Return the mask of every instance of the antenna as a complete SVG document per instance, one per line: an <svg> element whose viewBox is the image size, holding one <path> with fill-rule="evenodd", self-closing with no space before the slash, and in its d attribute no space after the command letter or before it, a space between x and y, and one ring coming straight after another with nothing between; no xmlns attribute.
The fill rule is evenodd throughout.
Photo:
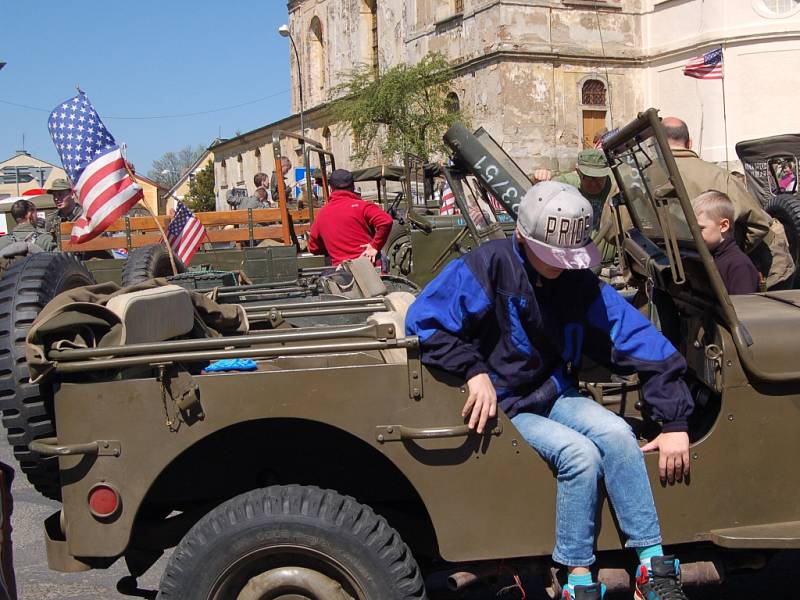
<svg viewBox="0 0 800 600"><path fill-rule="evenodd" d="M22 136L22 148L23 152L26 151L25 144L25 134L23 131Z"/></svg>

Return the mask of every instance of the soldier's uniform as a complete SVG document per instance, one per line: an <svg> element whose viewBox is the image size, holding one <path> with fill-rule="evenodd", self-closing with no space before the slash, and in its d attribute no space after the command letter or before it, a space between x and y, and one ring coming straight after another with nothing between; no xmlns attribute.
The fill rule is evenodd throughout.
<svg viewBox="0 0 800 600"><path fill-rule="evenodd" d="M76 203L74 206L72 211L67 215L63 216L57 211L48 216L45 221L45 231L53 236L54 239L58 239L58 235L57 231L61 223L66 222L75 222L82 213L82 207Z"/></svg>
<svg viewBox="0 0 800 600"><path fill-rule="evenodd" d="M771 288L790 279L796 268L789 250L788 240L780 222L771 218L747 189L728 172L713 164L702 160L692 150L681 148L673 148L672 152L690 200L711 189L726 193L734 205L736 222L735 233L737 241L766 278L767 287Z"/></svg>
<svg viewBox="0 0 800 600"><path fill-rule="evenodd" d="M601 255L601 265L607 265L614 262L616 251L615 240L616 226L608 199L617 194L618 189L613 179L605 157L599 150L584 150L578 154L578 162L576 170L554 177L554 181L570 184L580 190L582 195L589 201L593 209L594 220L592 230L591 238L600 251ZM605 183L602 189L596 194L590 194L581 188L579 171L589 177L605 177Z"/></svg>
<svg viewBox="0 0 800 600"><path fill-rule="evenodd" d="M15 242L25 242L34 244L40 247L45 251L52 251L56 250L56 246L55 237L43 229L39 228L28 222L24 222L19 224L8 234L0 238L0 250L10 245Z"/></svg>

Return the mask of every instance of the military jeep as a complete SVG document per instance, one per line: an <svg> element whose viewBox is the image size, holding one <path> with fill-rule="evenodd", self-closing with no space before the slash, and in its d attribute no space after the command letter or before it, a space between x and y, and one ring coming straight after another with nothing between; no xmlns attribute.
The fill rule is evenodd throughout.
<svg viewBox="0 0 800 600"><path fill-rule="evenodd" d="M43 523L49 565L64 572L107 567L122 557L134 578L145 572L166 549L175 547L160 582L159 598L250 598L419 599L445 592L453 594L500 572L539 572L552 598L559 593L559 578L548 559L554 543L555 481L552 471L526 443L503 413L479 436L464 425L460 412L466 398L462 381L421 365L417 338L404 336L404 314L410 298L399 294L361 300L358 322L205 335L185 319L192 302L174 288L153 297L132 292L119 309L57 297L30 329L34 311L26 312L24 288L18 310L6 319L5 377L15 377L26 363L37 378L34 384L18 380L17 388L41 414L53 414L58 433L30 442L30 451L58 461L61 509ZM728 569L760 566L772 550L800 547L800 534L793 461L800 448L800 377L791 347L800 318L800 292L789 291L729 297L702 238L655 109L648 110L612 137L604 148L635 226L623 236L625 264L631 279L645 285L663 328L688 360L687 380L697 405L690 424L692 479L673 485L660 485L655 454L646 457L666 543L681 553L684 584L719 582ZM585 385L596 400L625 417L643 441L657 434L634 378ZM633 558L625 552L613 516L606 505L597 541L599 577L615 590L629 589ZM488 174L497 198L513 213L522 197L502 166L477 148L464 157L473 171ZM210 362L228 358L253 359L253 371L208 372ZM310 307L323 315L353 310L353 302L335 300ZM134 338L120 342L120 331L136 332ZM240 311L253 317L260 311L244 306ZM69 312L69 328L57 319Z"/></svg>

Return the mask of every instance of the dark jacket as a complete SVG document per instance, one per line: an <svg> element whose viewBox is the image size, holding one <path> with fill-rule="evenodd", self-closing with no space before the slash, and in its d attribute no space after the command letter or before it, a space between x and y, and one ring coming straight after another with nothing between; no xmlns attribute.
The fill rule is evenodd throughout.
<svg viewBox="0 0 800 600"><path fill-rule="evenodd" d="M546 415L559 395L577 385L576 372L583 353L620 373L639 373L645 399L651 408L653 417L663 423L663 431L686 431L693 402L682 377L686 367L683 357L646 319L611 287L602 282L589 270L564 271L556 280L541 279L522 254L514 238L487 242L460 259L452 262L421 293L409 309L406 320L406 333L420 337L423 363L468 379L477 374L488 373L497 391L499 406L511 417L522 411Z"/></svg>
<svg viewBox="0 0 800 600"><path fill-rule="evenodd" d="M759 273L750 259L739 247L733 238L723 241L711 251L714 261L729 295L755 293L759 291Z"/></svg>

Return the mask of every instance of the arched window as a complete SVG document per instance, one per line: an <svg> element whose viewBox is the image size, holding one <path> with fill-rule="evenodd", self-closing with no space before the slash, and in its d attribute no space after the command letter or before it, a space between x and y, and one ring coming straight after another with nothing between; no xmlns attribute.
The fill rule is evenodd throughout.
<svg viewBox="0 0 800 600"><path fill-rule="evenodd" d="M309 32L309 74L311 95L315 103L324 100L321 93L325 86L325 52L323 36L322 24L319 18L315 16L311 21Z"/></svg>
<svg viewBox="0 0 800 600"><path fill-rule="evenodd" d="M330 128L326 126L323 130L322 135L324 148L329 151L331 151L331 133Z"/></svg>
<svg viewBox="0 0 800 600"><path fill-rule="evenodd" d="M582 105L601 106L605 107L606 103L606 88L605 83L597 79L588 79L583 83L581 91L582 101Z"/></svg>
<svg viewBox="0 0 800 600"><path fill-rule="evenodd" d="M360 12L360 26L362 34L362 62L370 66L373 70L377 71L379 67L379 53L378 30L377 5L377 0L362 0Z"/></svg>
<svg viewBox="0 0 800 600"><path fill-rule="evenodd" d="M243 164L243 159L241 153L237 158L237 184L241 184L244 183Z"/></svg>
<svg viewBox="0 0 800 600"><path fill-rule="evenodd" d="M458 95L454 92L449 92L446 97L446 105L448 112L453 113L460 111L460 101Z"/></svg>
<svg viewBox="0 0 800 600"><path fill-rule="evenodd" d="M256 148L254 153L256 160L256 171L257 173L262 172L262 167L261 152L260 148Z"/></svg>
<svg viewBox="0 0 800 600"><path fill-rule="evenodd" d="M595 140L607 129L608 101L607 83L595 76L586 78L579 83L579 94L580 102L579 111L581 135L581 144L583 148L592 148L595 144Z"/></svg>
<svg viewBox="0 0 800 600"><path fill-rule="evenodd" d="M222 159L220 166L221 171L220 172L221 177L220 182L221 187L227 187L227 170L226 161Z"/></svg>

